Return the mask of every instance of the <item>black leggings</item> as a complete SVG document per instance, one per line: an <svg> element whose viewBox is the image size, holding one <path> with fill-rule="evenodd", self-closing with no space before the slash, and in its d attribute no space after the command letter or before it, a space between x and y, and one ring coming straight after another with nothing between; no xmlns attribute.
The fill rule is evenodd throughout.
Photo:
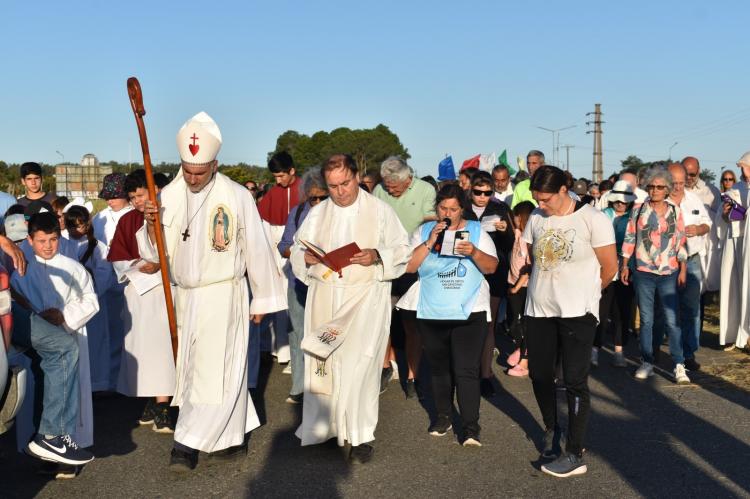
<svg viewBox="0 0 750 499"><path fill-rule="evenodd" d="M567 443L567 452L581 455L590 409L590 395L587 383L589 371L591 351L596 327L596 319L592 314L573 318L544 318L526 317L526 328L530 375L535 396L541 412L546 429L553 429L557 423L557 413L555 377L555 365L559 350L562 354L562 366L568 405L569 424Z"/></svg>
<svg viewBox="0 0 750 499"><path fill-rule="evenodd" d="M425 353L429 361L433 393L438 417L450 417L453 399L453 383L455 382L457 399L464 432L478 435L480 428L478 423L479 417L480 396L479 379L481 357L487 332L487 317L485 312L476 312L471 314L467 320L438 320L418 319L417 324Z"/></svg>
<svg viewBox="0 0 750 499"><path fill-rule="evenodd" d="M628 336L628 332L630 328L631 312L633 304L633 293L632 286L626 286L618 281L609 284L602 292L599 305L599 317L600 321L597 327L596 333L593 345L599 349L602 345L603 337L612 324L614 333L614 346L624 346L627 342Z"/></svg>
<svg viewBox="0 0 750 499"><path fill-rule="evenodd" d="M519 327L523 318L527 294L527 287L523 287L515 294L508 294L507 301L507 309L508 325L510 333L514 341L516 347L520 349L522 359L527 358L526 349L526 342L524 334L524 327Z"/></svg>

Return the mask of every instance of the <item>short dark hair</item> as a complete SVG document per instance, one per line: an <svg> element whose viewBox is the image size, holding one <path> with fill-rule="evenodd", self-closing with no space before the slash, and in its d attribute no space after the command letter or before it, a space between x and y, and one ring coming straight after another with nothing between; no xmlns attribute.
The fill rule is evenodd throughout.
<svg viewBox="0 0 750 499"><path fill-rule="evenodd" d="M171 181L169 177L165 173L161 172L158 172L153 175L155 185L158 189L162 189L168 185Z"/></svg>
<svg viewBox="0 0 750 499"><path fill-rule="evenodd" d="M541 165L531 177L530 190L538 192L554 194L558 193L563 186L568 186L569 178L564 171L557 167L549 165Z"/></svg>
<svg viewBox="0 0 750 499"><path fill-rule="evenodd" d="M499 164L495 166L494 166L492 170L492 174L502 171L507 171L510 175L510 171L508 167L504 164Z"/></svg>
<svg viewBox="0 0 750 499"><path fill-rule="evenodd" d="M471 177L471 187L485 185L491 187L494 185L492 176L488 172L484 171L479 171Z"/></svg>
<svg viewBox="0 0 750 499"><path fill-rule="evenodd" d="M443 186L436 195L435 205L436 209L440 202L447 199L456 199L463 211L471 210L471 206L462 188L458 184L452 183Z"/></svg>
<svg viewBox="0 0 750 499"><path fill-rule="evenodd" d="M146 188L147 186L145 170L143 169L137 169L132 172L126 176L124 183L124 190L126 194L133 193L139 188Z"/></svg>
<svg viewBox="0 0 750 499"><path fill-rule="evenodd" d="M55 214L51 212L41 212L32 215L28 222L28 235L33 238L34 234L39 231L49 234L55 233L59 236L61 233L59 223Z"/></svg>
<svg viewBox="0 0 750 499"><path fill-rule="evenodd" d="M476 173L480 171L478 168L474 167L469 167L464 169L459 172L459 175L463 174L469 177L470 180Z"/></svg>
<svg viewBox="0 0 750 499"><path fill-rule="evenodd" d="M324 174L343 167L348 169L354 176L359 172L355 161L351 155L347 154L335 154L327 159L322 166L322 170Z"/></svg>
<svg viewBox="0 0 750 499"><path fill-rule="evenodd" d="M22 179L31 174L42 176L42 168L38 163L34 162L26 162L21 165L20 170L20 176Z"/></svg>
<svg viewBox="0 0 750 499"><path fill-rule="evenodd" d="M273 173L288 173L294 168L293 159L289 153L285 151L275 153L269 160L268 163L268 169Z"/></svg>

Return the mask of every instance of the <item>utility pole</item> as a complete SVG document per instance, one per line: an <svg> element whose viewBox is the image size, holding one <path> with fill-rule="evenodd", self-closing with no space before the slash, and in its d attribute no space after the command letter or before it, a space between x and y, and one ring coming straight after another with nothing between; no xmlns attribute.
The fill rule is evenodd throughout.
<svg viewBox="0 0 750 499"><path fill-rule="evenodd" d="M566 171L570 171L569 153L571 148L573 148L576 146L567 144L560 146L565 149L566 149Z"/></svg>
<svg viewBox="0 0 750 499"><path fill-rule="evenodd" d="M594 115L594 120L585 122L588 125L594 124L594 130L590 130L585 133L594 133L593 166L592 173L593 181L598 183L602 181L603 175L602 132L601 124L604 123L601 119L601 104L596 103L595 106L595 111L592 113L587 113L586 116Z"/></svg>
<svg viewBox="0 0 750 499"><path fill-rule="evenodd" d="M558 165L559 153L559 135L561 131L567 130L575 127L578 125L572 125L565 127L556 129L552 129L544 127L539 126L535 127L552 133L552 162L547 164Z"/></svg>

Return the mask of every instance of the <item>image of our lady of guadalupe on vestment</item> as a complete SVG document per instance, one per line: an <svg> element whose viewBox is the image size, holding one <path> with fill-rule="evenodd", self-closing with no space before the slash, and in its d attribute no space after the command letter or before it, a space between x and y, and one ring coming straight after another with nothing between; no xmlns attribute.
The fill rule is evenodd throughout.
<svg viewBox="0 0 750 499"><path fill-rule="evenodd" d="M214 251L221 252L227 251L231 241L230 238L230 218L225 207L219 205L215 210L215 212L212 217L211 232L211 236L212 248Z"/></svg>

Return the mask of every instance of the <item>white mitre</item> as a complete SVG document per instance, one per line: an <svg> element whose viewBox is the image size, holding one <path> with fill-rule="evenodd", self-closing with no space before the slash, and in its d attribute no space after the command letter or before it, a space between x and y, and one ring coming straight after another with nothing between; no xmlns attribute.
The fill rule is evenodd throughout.
<svg viewBox="0 0 750 499"><path fill-rule="evenodd" d="M182 161L193 165L207 165L215 159L222 145L222 139L220 130L214 120L206 112L200 112L188 120L177 133L176 141L179 154Z"/></svg>

